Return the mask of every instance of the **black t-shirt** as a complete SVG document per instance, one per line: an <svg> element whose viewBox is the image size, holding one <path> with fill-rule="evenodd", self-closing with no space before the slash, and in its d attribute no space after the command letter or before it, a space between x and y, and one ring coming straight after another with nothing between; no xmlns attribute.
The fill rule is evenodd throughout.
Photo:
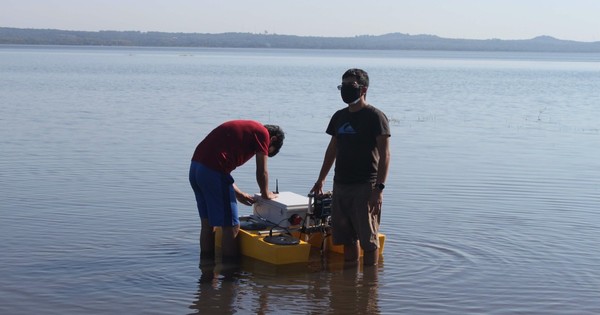
<svg viewBox="0 0 600 315"><path fill-rule="evenodd" d="M384 113L371 105L367 105L366 107L356 112L350 112L348 107L337 111L331 119L326 131L328 134L336 137L337 149L335 168L334 181L339 183L350 184L372 182L376 180L379 157L376 141L377 136L382 135L390 136L389 122Z"/></svg>

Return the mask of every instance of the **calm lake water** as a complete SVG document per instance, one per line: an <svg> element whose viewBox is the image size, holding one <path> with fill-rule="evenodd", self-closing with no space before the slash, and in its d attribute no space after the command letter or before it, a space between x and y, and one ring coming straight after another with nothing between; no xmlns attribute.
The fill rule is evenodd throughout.
<svg viewBox="0 0 600 315"><path fill-rule="evenodd" d="M349 314L600 314L600 92L600 54L563 54L464 52L113 48L0 46L0 314ZM332 113L343 106L336 88L343 72L353 66L368 70L372 80L367 99L390 117L392 162L385 192L381 230L388 236L380 265L374 270L346 270L337 255L320 262L318 255L308 264L279 267L245 259L239 274L232 279L223 277L220 264L210 271L198 269L198 216L187 176L191 153L203 136L222 121L244 118L283 126L287 139L279 155L269 161L271 186L277 178L280 190L306 194L316 179L329 138L324 132ZM257 191L252 160L232 173L240 187L249 192ZM219 274L212 283L199 283L203 271ZM242 214L251 214L251 207L242 207Z"/></svg>

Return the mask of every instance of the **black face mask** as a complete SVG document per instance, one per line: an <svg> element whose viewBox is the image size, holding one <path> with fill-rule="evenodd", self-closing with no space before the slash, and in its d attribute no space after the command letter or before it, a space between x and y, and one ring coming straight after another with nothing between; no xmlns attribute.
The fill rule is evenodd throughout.
<svg viewBox="0 0 600 315"><path fill-rule="evenodd" d="M352 85L346 85L342 84L341 91L341 96L343 100L346 104L355 104L360 98L361 87L355 87Z"/></svg>

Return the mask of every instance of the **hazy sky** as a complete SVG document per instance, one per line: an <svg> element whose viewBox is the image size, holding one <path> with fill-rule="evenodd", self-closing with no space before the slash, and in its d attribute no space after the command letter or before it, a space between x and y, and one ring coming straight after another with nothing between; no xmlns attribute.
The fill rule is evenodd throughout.
<svg viewBox="0 0 600 315"><path fill-rule="evenodd" d="M349 37L357 35L379 35L396 32L411 34L430 34L450 38L487 39L527 39L546 34L560 39L583 41L600 41L600 0L344 0L305 0L301 1L283 0L140 0L0 0L0 27L7 27L97 31L102 30L121 30L202 33L243 32L309 36L330 36Z"/></svg>

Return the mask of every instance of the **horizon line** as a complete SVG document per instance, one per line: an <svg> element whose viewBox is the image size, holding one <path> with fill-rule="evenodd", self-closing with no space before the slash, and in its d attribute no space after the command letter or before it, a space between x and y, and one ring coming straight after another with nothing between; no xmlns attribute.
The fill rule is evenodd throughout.
<svg viewBox="0 0 600 315"><path fill-rule="evenodd" d="M531 40L543 38L554 39L554 40L575 42L582 43L598 43L599 41L584 41L558 38L551 35L540 35L529 38L513 39L498 38L496 37L482 39L457 37L442 37L438 35L421 33L422 34L414 34L398 32L387 33L378 35L368 34L364 34L349 36L338 36L316 35L305 35L283 34L275 33L266 31L262 32L252 32L230 31L217 33L189 32L158 31L130 30L114 30L108 29L91 31L89 30L64 29L56 28L44 28L0 26L0 28L31 30L49 30L56 31L79 32L99 33L102 32L127 32L150 33L161 33L184 34L202 34L211 35L234 34L246 34L272 36L285 36L306 37L329 38L345 38L368 37L370 36L375 37L398 34L410 36L427 36L436 37L442 39L470 40L477 41L499 40L504 41L518 41Z"/></svg>

